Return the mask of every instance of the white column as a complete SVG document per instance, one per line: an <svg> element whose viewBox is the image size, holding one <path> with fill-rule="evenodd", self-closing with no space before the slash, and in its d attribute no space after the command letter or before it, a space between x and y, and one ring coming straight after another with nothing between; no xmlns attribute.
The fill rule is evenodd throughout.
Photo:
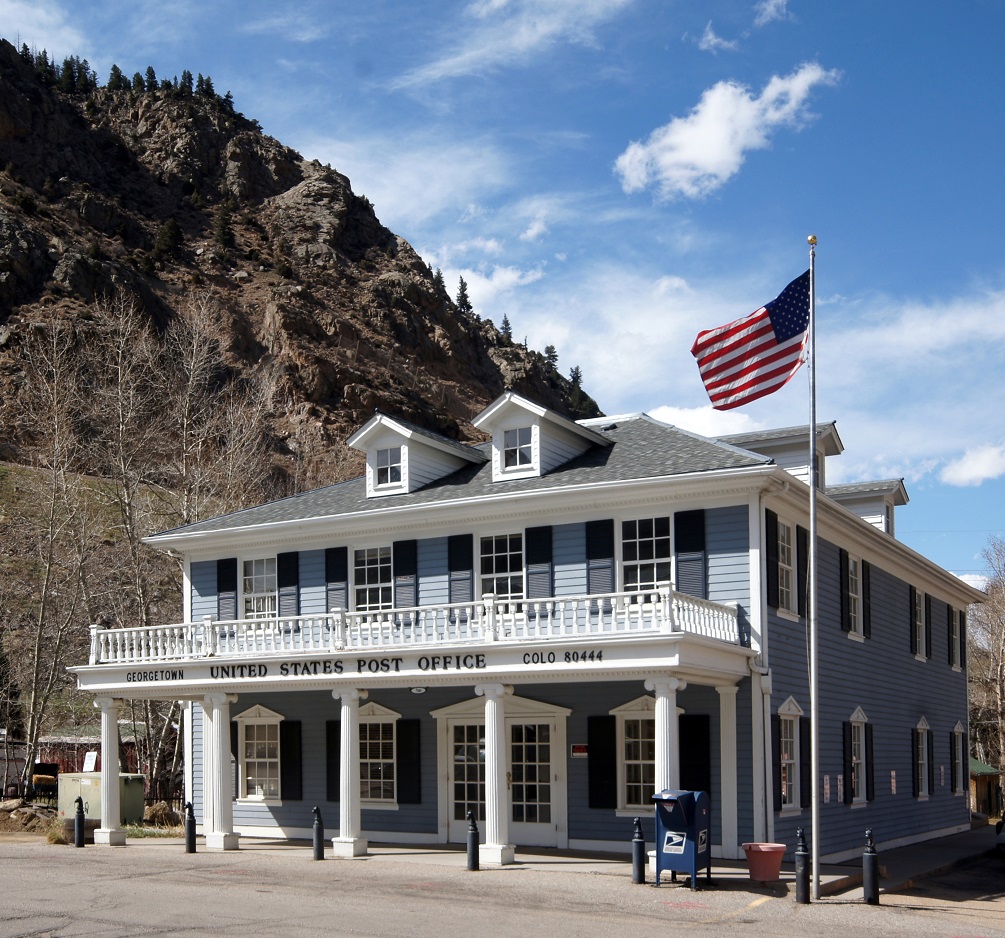
<svg viewBox="0 0 1005 938"><path fill-rule="evenodd" d="M764 721L764 688L766 683L768 696L770 700L770 677L755 670L752 674L750 687L751 697L751 734L753 825L752 838L754 842L770 842L766 818L769 807L768 797L771 789L767 774L770 769L770 760L765 759L766 747L771 748L770 732L766 732Z"/></svg>
<svg viewBox="0 0 1005 938"><path fill-rule="evenodd" d="M509 842L509 822L510 810L509 787L507 783L507 755L504 696L513 692L511 686L499 684L482 684L475 687L476 695L485 696L485 767L486 801L485 843L479 845L479 858L489 863L504 864L514 863L516 849Z"/></svg>
<svg viewBox="0 0 1005 938"><path fill-rule="evenodd" d="M647 679L644 688L655 693L655 788L657 792L667 789L678 789L680 780L679 761L679 735L677 715L676 693L686 688L686 682L676 678L660 677Z"/></svg>
<svg viewBox="0 0 1005 938"><path fill-rule="evenodd" d="M234 850L239 847L239 835L233 831L233 785L230 767L230 704L237 698L226 694L211 694L204 699L204 706L211 711L211 734L212 768L208 788L212 793L213 823L211 828L203 821L207 849Z"/></svg>
<svg viewBox="0 0 1005 938"><path fill-rule="evenodd" d="M773 690L771 672L762 678L761 686L762 694L762 722L764 747L762 753L765 825L767 842L774 842L774 823L775 819L772 792L773 784L773 765L772 742L770 729L771 723L771 698Z"/></svg>
<svg viewBox="0 0 1005 938"><path fill-rule="evenodd" d="M737 711L736 707L738 687L731 685L715 687L719 697L720 777L719 787L720 797L718 806L721 828L721 857L729 859L741 859L738 837L737 736Z"/></svg>
<svg viewBox="0 0 1005 938"><path fill-rule="evenodd" d="M368 842L361 835L359 737L359 701L366 698L368 692L352 688L342 688L332 691L333 698L341 701L340 716L340 778L339 833L332 841L334 855L338 857L354 857L367 855Z"/></svg>
<svg viewBox="0 0 1005 938"><path fill-rule="evenodd" d="M202 831L204 835L216 829L216 819L213 780L215 776L213 742L213 709L209 702L204 699L201 704L202 722L202 749L203 753L202 768Z"/></svg>
<svg viewBox="0 0 1005 938"><path fill-rule="evenodd" d="M97 698L94 703L101 711L101 827L94 831L94 843L120 846L126 844L126 833L121 827L120 782L119 742L118 723L120 700L111 698Z"/></svg>

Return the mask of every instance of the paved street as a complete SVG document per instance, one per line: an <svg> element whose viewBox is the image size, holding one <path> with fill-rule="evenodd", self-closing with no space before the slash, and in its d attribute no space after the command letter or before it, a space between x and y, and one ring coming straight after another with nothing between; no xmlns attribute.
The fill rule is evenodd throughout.
<svg viewBox="0 0 1005 938"><path fill-rule="evenodd" d="M841 897L798 907L783 885L764 887L734 882L695 892L679 885L631 885L629 864L615 864L606 872L568 872L557 862L553 868L512 866L471 873L432 854L408 849L365 859L313 861L309 849L243 849L239 852L186 855L178 845L142 840L124 848L55 846L0 838L1 938L17 936L247 935L477 936L652 936L692 932L787 936L911 935L954 936L1005 935L1001 895L1005 862L997 858L929 881L901 894L885 896L879 908Z"/></svg>

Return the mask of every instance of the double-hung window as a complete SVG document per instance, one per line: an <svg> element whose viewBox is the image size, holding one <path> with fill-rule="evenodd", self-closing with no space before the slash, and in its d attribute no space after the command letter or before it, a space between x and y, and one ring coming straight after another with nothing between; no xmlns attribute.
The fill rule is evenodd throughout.
<svg viewBox="0 0 1005 938"><path fill-rule="evenodd" d="M533 459L532 440L533 436L532 427L527 426L513 429L505 430L503 437L503 464L504 470L524 467L532 465Z"/></svg>
<svg viewBox="0 0 1005 938"><path fill-rule="evenodd" d="M930 745L931 737L930 727L925 717L922 717L917 726L913 731L914 785L914 793L917 798L927 798L932 794L931 785L934 773L933 772L932 754Z"/></svg>
<svg viewBox="0 0 1005 938"><path fill-rule="evenodd" d="M926 625L925 594L921 591L911 588L911 606L913 643L917 657L924 658L928 656L926 637Z"/></svg>
<svg viewBox="0 0 1005 938"><path fill-rule="evenodd" d="M865 800L865 789L864 784L866 763L865 748L865 726L864 722L852 721L851 726L851 777L848 781L852 802L860 802Z"/></svg>
<svg viewBox="0 0 1005 938"><path fill-rule="evenodd" d="M660 583L669 583L671 576L671 540L670 517L656 517L622 522L622 553L623 589L628 592L654 589Z"/></svg>
<svg viewBox="0 0 1005 938"><path fill-rule="evenodd" d="M481 593L492 593L498 599L507 600L524 598L523 534L507 534L482 537L480 547L481 569Z"/></svg>
<svg viewBox="0 0 1005 938"><path fill-rule="evenodd" d="M778 534L778 594L779 608L792 612L797 612L796 578L794 526L779 519L777 526Z"/></svg>
<svg viewBox="0 0 1005 938"><path fill-rule="evenodd" d="M399 714L371 702L359 708L360 799L371 805L394 805L397 800L396 745L396 722Z"/></svg>
<svg viewBox="0 0 1005 938"><path fill-rule="evenodd" d="M615 708L610 714L616 718L617 781L618 785L617 807L618 811L633 812L654 810L651 798L655 789L656 767L656 727L654 698L646 695Z"/></svg>
<svg viewBox="0 0 1005 938"><path fill-rule="evenodd" d="M376 486L383 486L399 484L402 480L402 450L400 446L377 449L376 462Z"/></svg>
<svg viewBox="0 0 1005 938"><path fill-rule="evenodd" d="M354 550L354 608L358 611L374 611L391 608L393 604L391 547L387 546L358 549Z"/></svg>
<svg viewBox="0 0 1005 938"><path fill-rule="evenodd" d="M862 589L861 562L857 557L849 556L848 561L848 611L850 631L858 636L863 633L862 602Z"/></svg>
<svg viewBox="0 0 1005 938"><path fill-rule="evenodd" d="M252 800L278 800L281 796L281 768L280 723L283 719L282 715L257 705L234 719L238 729L238 798Z"/></svg>
<svg viewBox="0 0 1005 938"><path fill-rule="evenodd" d="M809 759L810 753L801 751L805 727L801 722L803 711L794 698L790 696L778 709L777 720L777 729L773 729L773 733L778 733L774 742L776 749L776 790L775 797L777 810L792 811L800 809L804 804L809 793L802 791L804 773L801 760Z"/></svg>
<svg viewBox="0 0 1005 938"><path fill-rule="evenodd" d="M247 560L243 562L242 590L243 602L243 619L274 617L278 615L277 572L277 563L275 557Z"/></svg>
<svg viewBox="0 0 1005 938"><path fill-rule="evenodd" d="M962 650L963 632L961 622L962 612L949 607L948 612L949 647L949 664L955 669L962 668L963 656Z"/></svg>

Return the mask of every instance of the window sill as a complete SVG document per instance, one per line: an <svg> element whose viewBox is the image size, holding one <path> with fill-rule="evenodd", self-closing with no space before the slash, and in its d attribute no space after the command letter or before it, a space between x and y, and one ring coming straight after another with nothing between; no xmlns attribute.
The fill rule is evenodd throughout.
<svg viewBox="0 0 1005 938"><path fill-rule="evenodd" d="M952 667L952 671L955 673L962 673L963 669L962 668L959 664L953 664Z"/></svg>
<svg viewBox="0 0 1005 938"><path fill-rule="evenodd" d="M804 809L798 806L788 806L783 808L778 812L780 817L784 818L798 816L802 814Z"/></svg>
<svg viewBox="0 0 1005 938"><path fill-rule="evenodd" d="M653 804L646 806L641 806L637 808L620 808L616 810L616 817L632 817L644 815L653 815L655 812Z"/></svg>
<svg viewBox="0 0 1005 938"><path fill-rule="evenodd" d="M855 809L860 809L864 808L868 806L868 801L864 798L860 798L862 799L854 800L849 806L850 808Z"/></svg>
<svg viewBox="0 0 1005 938"><path fill-rule="evenodd" d="M396 802L384 802L368 801L362 800L360 804L361 809L366 810L391 811L396 811L400 809Z"/></svg>
<svg viewBox="0 0 1005 938"><path fill-rule="evenodd" d="M915 660L921 662L927 662L928 658L925 654L919 653L915 653Z"/></svg>
<svg viewBox="0 0 1005 938"><path fill-rule="evenodd" d="M270 798L239 797L234 799L234 803L240 805L258 806L279 807L283 807L283 803L282 799Z"/></svg>
<svg viewBox="0 0 1005 938"><path fill-rule="evenodd" d="M860 632L850 631L846 634L849 640L864 644L866 638Z"/></svg>
<svg viewBox="0 0 1005 938"><path fill-rule="evenodd" d="M795 623L799 623L803 618L797 613L785 608L779 607L776 611L779 618Z"/></svg>

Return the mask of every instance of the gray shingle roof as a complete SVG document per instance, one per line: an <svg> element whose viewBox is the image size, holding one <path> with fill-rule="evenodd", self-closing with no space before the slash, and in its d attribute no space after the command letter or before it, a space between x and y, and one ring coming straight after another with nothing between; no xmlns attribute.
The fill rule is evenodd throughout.
<svg viewBox="0 0 1005 938"><path fill-rule="evenodd" d="M160 533L164 535L199 534L370 511L386 511L394 506L407 507L428 504L446 504L456 500L508 493L541 491L563 485L577 486L771 465L770 459L690 433L641 415L598 431L611 441L609 446L596 446L540 478L493 482L490 463L468 465L412 493L368 499L363 477Z"/></svg>

